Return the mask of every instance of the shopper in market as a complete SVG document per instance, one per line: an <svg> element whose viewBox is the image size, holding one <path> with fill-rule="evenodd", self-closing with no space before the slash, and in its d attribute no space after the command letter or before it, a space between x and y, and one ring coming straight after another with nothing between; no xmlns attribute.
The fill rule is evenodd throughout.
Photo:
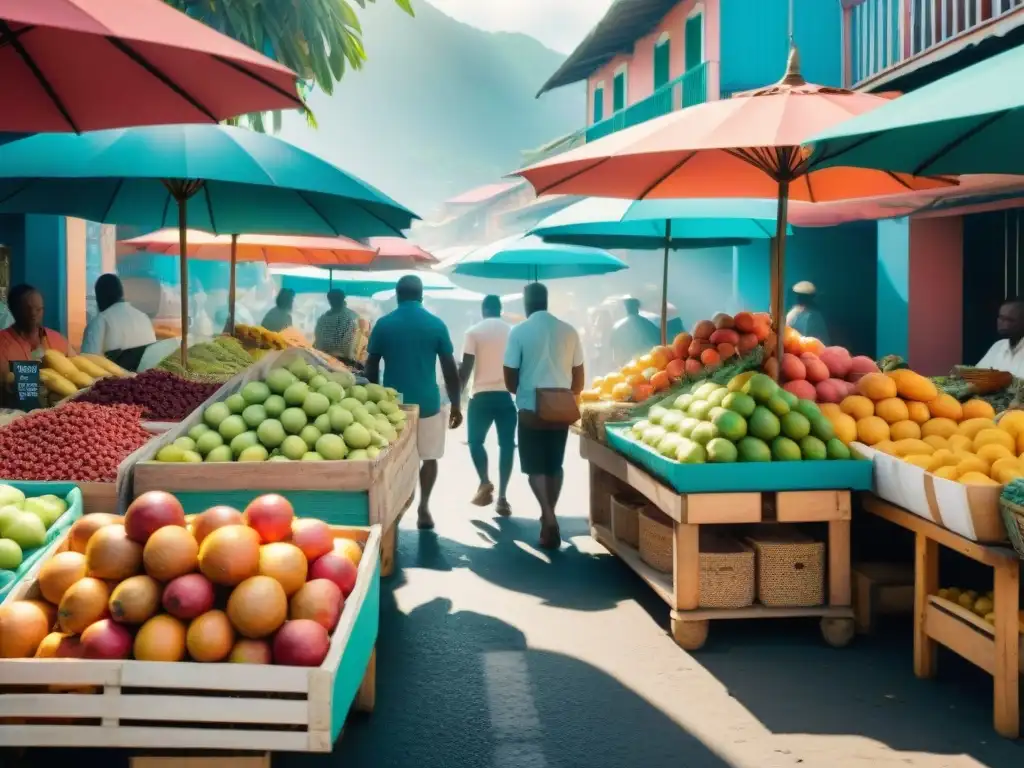
<svg viewBox="0 0 1024 768"><path fill-rule="evenodd" d="M380 363L384 363L383 384L400 392L404 403L418 405L417 449L422 462L420 472L420 499L417 524L420 529L432 529L434 525L429 504L438 473L438 461L444 454L447 428L456 429L462 422L459 373L449 332L442 321L423 307L423 282L414 275L405 275L396 283L397 308L377 321L371 332L364 375L372 383L380 382ZM442 407L436 371L439 361L450 405L447 414Z"/></svg>
<svg viewBox="0 0 1024 768"><path fill-rule="evenodd" d="M314 347L340 360L353 360L353 345L358 327L359 316L347 306L345 293L339 289L333 289L328 292L327 297L330 308L316 323L314 335Z"/></svg>
<svg viewBox="0 0 1024 768"><path fill-rule="evenodd" d="M43 326L44 306L42 295L38 290L28 284L20 284L9 290L8 305L14 321L12 325L0 332L0 372L5 378L10 371L10 361L40 360L44 352L50 349L69 354L69 345L67 339L58 332Z"/></svg>
<svg viewBox="0 0 1024 768"><path fill-rule="evenodd" d="M611 346L614 368L620 368L637 356L646 352L660 343L660 330L652 321L640 315L641 303L637 298L626 296L623 301L626 317L618 321L614 326L611 333Z"/></svg>
<svg viewBox="0 0 1024 768"><path fill-rule="evenodd" d="M1017 299L1004 302L1000 307L996 325L1000 340L995 342L979 362L977 367L1005 371L1018 378L1024 378L1024 305L1024 301Z"/></svg>
<svg viewBox="0 0 1024 768"><path fill-rule="evenodd" d="M499 470L498 493L495 511L501 516L510 516L511 510L506 494L514 462L517 416L516 407L505 385L503 365L508 339L511 328L502 318L502 304L498 295L487 295L482 302L482 320L474 325L466 332L459 374L461 389L465 390L472 375L473 381L472 395L467 410L467 437L470 453L479 478L479 487L471 503L480 506L489 506L494 500L494 486L490 481L485 441L493 424L496 428L499 446Z"/></svg>
<svg viewBox="0 0 1024 768"><path fill-rule="evenodd" d="M507 390L515 395L519 414L518 437L520 465L541 508L540 547L552 549L560 548L560 531L555 512L563 484L563 462L569 427L580 416L575 402L585 383L582 348L578 334L573 327L548 312L548 291L541 283L530 283L524 290L523 298L527 319L511 330L504 359L504 376Z"/></svg>
<svg viewBox="0 0 1024 768"><path fill-rule="evenodd" d="M295 297L295 293L292 289L284 288L277 294L274 307L266 313L262 321L262 327L271 332L279 332L293 325L292 311Z"/></svg>
<svg viewBox="0 0 1024 768"><path fill-rule="evenodd" d="M817 338L826 346L830 344L828 327L825 319L817 304L816 289L815 285L808 281L800 281L793 286L790 302L792 308L787 315L786 320L787 325L797 331L803 336Z"/></svg>
<svg viewBox="0 0 1024 768"><path fill-rule="evenodd" d="M12 325L14 321L13 317L10 312L7 305L4 301L0 300L0 330L4 330Z"/></svg>
<svg viewBox="0 0 1024 768"><path fill-rule="evenodd" d="M116 274L102 274L97 280L94 289L98 312L88 323L85 330L82 346L82 353L103 355L111 351L137 349L156 342L155 332L149 317L126 301L122 282Z"/></svg>

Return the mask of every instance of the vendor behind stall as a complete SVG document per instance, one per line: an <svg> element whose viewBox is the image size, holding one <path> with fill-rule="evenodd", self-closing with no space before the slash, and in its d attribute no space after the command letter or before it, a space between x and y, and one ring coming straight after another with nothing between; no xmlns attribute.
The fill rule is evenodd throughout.
<svg viewBox="0 0 1024 768"><path fill-rule="evenodd" d="M10 327L0 332L0 373L3 380L7 380L11 361L41 360L44 352L50 349L69 354L69 343L59 332L43 327L44 304L42 296L36 288L26 284L13 286L9 294L8 303L14 322Z"/></svg>
<svg viewBox="0 0 1024 768"><path fill-rule="evenodd" d="M1024 378L1024 305L1024 301L1017 299L1004 301L1000 307L996 325L1000 340L993 345L978 363L977 367L1005 371L1018 378Z"/></svg>
<svg viewBox="0 0 1024 768"><path fill-rule="evenodd" d="M100 276L95 283L95 294L98 312L88 323L85 330L82 346L82 353L103 355L110 351L134 349L154 343L157 339L150 318L125 300L123 285L117 275L108 273Z"/></svg>
<svg viewBox="0 0 1024 768"><path fill-rule="evenodd" d="M803 336L816 338L826 345L830 344L828 328L825 318L817 304L815 285L808 281L800 281L792 287L790 303L792 307L786 318L786 324L797 331Z"/></svg>

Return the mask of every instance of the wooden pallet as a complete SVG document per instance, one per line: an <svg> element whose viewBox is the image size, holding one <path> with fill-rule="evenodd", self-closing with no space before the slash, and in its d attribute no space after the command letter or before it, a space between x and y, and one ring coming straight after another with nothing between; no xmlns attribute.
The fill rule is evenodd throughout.
<svg viewBox="0 0 1024 768"><path fill-rule="evenodd" d="M581 455L590 462L590 519L592 536L634 571L669 605L672 634L679 646L696 651L706 643L710 621L720 619L819 617L824 640L837 648L849 644L854 634L850 579L850 491L762 492L679 494L609 448L588 437L580 437ZM826 605L814 607L780 608L755 605L737 609L704 609L699 606L699 552L700 526L761 523L794 523L822 522L828 525ZM626 488L634 490L671 519L673 528L673 574L661 573L642 561L636 549L613 536L610 497Z"/></svg>
<svg viewBox="0 0 1024 768"><path fill-rule="evenodd" d="M147 750L200 750L330 752L351 705L358 710L372 710L375 696L375 643L379 614L379 567L380 527L334 529L335 536L363 541L365 548L355 588L347 600L324 663L316 668L220 663L14 659L0 659L0 747L95 747ZM34 573L15 588L12 599L39 597Z"/></svg>

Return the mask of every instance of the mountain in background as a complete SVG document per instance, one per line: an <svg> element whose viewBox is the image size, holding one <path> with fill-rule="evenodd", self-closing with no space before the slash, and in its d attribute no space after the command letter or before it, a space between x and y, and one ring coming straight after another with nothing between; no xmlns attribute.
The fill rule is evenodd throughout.
<svg viewBox="0 0 1024 768"><path fill-rule="evenodd" d="M301 116L290 114L285 119L282 137L322 156L376 186L424 217L432 213L441 202L477 185L491 183L520 166L523 152L582 127L585 117L585 94L578 88L561 89L536 100L534 94L565 57L526 35L486 32L454 20L423 1L415 4L416 17L409 17L389 2L378 2L360 13L369 60L361 71L348 71L331 96L318 92L309 99L320 128L310 129Z"/></svg>

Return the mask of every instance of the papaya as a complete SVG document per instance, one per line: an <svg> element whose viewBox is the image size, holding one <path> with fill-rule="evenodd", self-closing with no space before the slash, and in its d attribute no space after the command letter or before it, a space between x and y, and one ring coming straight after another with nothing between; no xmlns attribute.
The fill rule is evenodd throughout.
<svg viewBox="0 0 1024 768"><path fill-rule="evenodd" d="M930 445L922 440L916 439L904 439L894 441L894 445L893 449L894 455L902 457L914 454L930 455L934 453L935 449Z"/></svg>
<svg viewBox="0 0 1024 768"><path fill-rule="evenodd" d="M905 421L909 420L909 411L904 401L898 397L893 398L886 398L875 403L875 414L891 425L897 422Z"/></svg>
<svg viewBox="0 0 1024 768"><path fill-rule="evenodd" d="M944 465L933 471L933 472L937 477L948 480L956 480L958 476L958 472L955 465Z"/></svg>
<svg viewBox="0 0 1024 768"><path fill-rule="evenodd" d="M932 415L927 404L916 401L905 401L908 409L909 419L919 424L923 424L930 419Z"/></svg>
<svg viewBox="0 0 1024 768"><path fill-rule="evenodd" d="M933 436L940 436L948 439L950 437L957 434L958 428L957 423L951 419L945 418L933 418L922 424L922 434L924 437Z"/></svg>
<svg viewBox="0 0 1024 768"><path fill-rule="evenodd" d="M898 396L898 386L895 380L885 374L875 373L868 373L857 382L857 392L873 401L879 401Z"/></svg>
<svg viewBox="0 0 1024 768"><path fill-rule="evenodd" d="M900 441L906 439L921 439L921 430L920 425L913 421L907 419L890 423L890 437L895 441ZM926 441L927 444L934 448L936 447Z"/></svg>
<svg viewBox="0 0 1024 768"><path fill-rule="evenodd" d="M961 404L955 398L948 394L943 393L927 403L927 408L931 416L937 418L947 418L957 422L963 419L963 410Z"/></svg>
<svg viewBox="0 0 1024 768"><path fill-rule="evenodd" d="M876 416L869 416L856 421L858 441L870 446L890 439L890 434L889 425L882 419Z"/></svg>
<svg viewBox="0 0 1024 768"><path fill-rule="evenodd" d="M1024 430L1024 411L1020 410L1013 410L1005 413L998 421L999 428L1009 432L1016 440Z"/></svg>
<svg viewBox="0 0 1024 768"><path fill-rule="evenodd" d="M975 398L967 401L963 405L964 419L982 418L991 420L995 418L995 412L993 407L987 402L983 400Z"/></svg>
<svg viewBox="0 0 1024 768"><path fill-rule="evenodd" d="M1010 459L1016 462L1018 457L1011 451L1007 449L1005 445L996 443L986 443L977 448L975 452L978 457L992 464L999 460Z"/></svg>
<svg viewBox="0 0 1024 768"><path fill-rule="evenodd" d="M983 446L998 445L1005 447L1008 454L1012 453L1016 447L1016 441L1010 434L997 428L985 428L976 433L973 442L973 449L977 454Z"/></svg>
<svg viewBox="0 0 1024 768"><path fill-rule="evenodd" d="M973 440L980 431L996 427L995 422L989 418L977 417L966 419L959 424L958 433L967 437Z"/></svg>
<svg viewBox="0 0 1024 768"><path fill-rule="evenodd" d="M911 370L905 368L892 371L884 375L889 377L895 382L898 394L902 398L926 403L936 399L939 393L934 383L930 380Z"/></svg>
<svg viewBox="0 0 1024 768"><path fill-rule="evenodd" d="M937 451L941 449L949 449L948 439L940 435L933 434L920 438L930 445Z"/></svg>
<svg viewBox="0 0 1024 768"><path fill-rule="evenodd" d="M972 485L979 485L996 486L1000 484L981 472L969 471L960 474L957 479L960 483Z"/></svg>

